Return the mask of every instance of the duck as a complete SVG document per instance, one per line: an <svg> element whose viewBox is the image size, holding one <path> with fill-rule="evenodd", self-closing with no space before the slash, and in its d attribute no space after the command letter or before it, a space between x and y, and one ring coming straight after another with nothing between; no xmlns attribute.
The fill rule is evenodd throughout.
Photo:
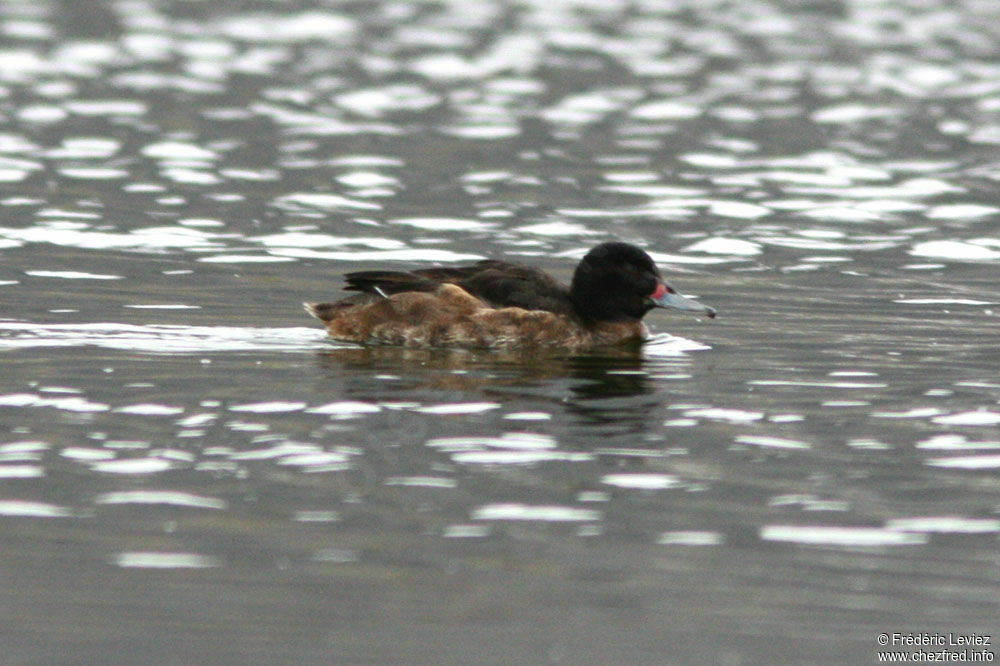
<svg viewBox="0 0 1000 666"><path fill-rule="evenodd" d="M568 287L544 271L527 265L487 259L467 266L426 268L409 271L366 271L346 273L344 290L358 293L334 302L302 304L309 313L322 322L334 340L372 345L392 345L415 348L560 348L575 352L607 346L643 343L650 334L642 318L654 308L667 308L715 318L715 309L683 296L665 282L652 257L636 245L611 240L595 246L579 262Z"/></svg>

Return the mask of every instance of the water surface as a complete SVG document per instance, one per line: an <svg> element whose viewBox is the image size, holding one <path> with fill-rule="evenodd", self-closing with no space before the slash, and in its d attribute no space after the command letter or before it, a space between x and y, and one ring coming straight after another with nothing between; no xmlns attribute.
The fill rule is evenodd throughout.
<svg viewBox="0 0 1000 666"><path fill-rule="evenodd" d="M220 663L875 663L883 631L999 635L1000 391L996 365L1000 74L997 8L990 2L556 2L192 3L149 0L92 4L12 2L0 8L0 295L0 497L3 645L12 663L95 662ZM330 342L298 304L337 297L343 272L501 257L542 266L565 280L588 248L612 237L644 245L675 286L720 310L713 322L657 311L647 318L656 336L642 351L583 355L359 348Z"/></svg>

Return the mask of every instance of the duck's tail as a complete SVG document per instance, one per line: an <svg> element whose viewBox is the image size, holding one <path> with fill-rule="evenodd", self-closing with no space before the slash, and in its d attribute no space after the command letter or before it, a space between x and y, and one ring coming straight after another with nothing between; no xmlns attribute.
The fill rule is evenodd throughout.
<svg viewBox="0 0 1000 666"><path fill-rule="evenodd" d="M333 312L337 305L333 303L303 303L304 309L310 314L316 318L324 322L327 322L331 320L333 316Z"/></svg>

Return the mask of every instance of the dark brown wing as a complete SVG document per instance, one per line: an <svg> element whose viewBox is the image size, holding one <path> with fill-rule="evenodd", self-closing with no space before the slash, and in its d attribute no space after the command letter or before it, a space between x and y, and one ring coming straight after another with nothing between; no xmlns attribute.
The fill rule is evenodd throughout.
<svg viewBox="0 0 1000 666"><path fill-rule="evenodd" d="M364 292L386 296L409 291L434 291L443 283L458 283L484 269L481 265L500 262L483 261L474 265L461 267L437 267L406 272L402 271L366 271L349 273L344 276L346 281L345 290Z"/></svg>
<svg viewBox="0 0 1000 666"><path fill-rule="evenodd" d="M362 292L387 296L397 293L412 291L434 291L441 282L408 272L380 271L366 271L345 274L346 285L345 290Z"/></svg>
<svg viewBox="0 0 1000 666"><path fill-rule="evenodd" d="M474 296L496 307L517 307L568 314L573 311L566 287L541 270L523 265L491 260L484 260L473 265L461 267L441 267L415 270L410 272L392 271L369 271L345 274L347 285L344 289L388 296L408 291L434 291L442 283L457 284Z"/></svg>
<svg viewBox="0 0 1000 666"><path fill-rule="evenodd" d="M493 264L457 283L471 294L497 307L519 307L531 310L543 310L560 314L570 314L573 310L569 297L567 288L543 271L522 265L499 262L489 262Z"/></svg>

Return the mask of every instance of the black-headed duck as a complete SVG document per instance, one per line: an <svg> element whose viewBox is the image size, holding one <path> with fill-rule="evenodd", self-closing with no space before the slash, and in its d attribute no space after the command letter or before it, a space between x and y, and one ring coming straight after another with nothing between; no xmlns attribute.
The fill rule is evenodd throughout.
<svg viewBox="0 0 1000 666"><path fill-rule="evenodd" d="M438 267L409 271L368 271L345 274L346 290L362 292L333 303L305 303L306 310L326 324L329 335L338 340L370 344L386 344L416 347L509 348L554 347L576 350L643 341L649 333L641 318L654 307L669 308L715 317L714 309L684 297L665 283L651 257L637 246L621 242L606 242L592 249L577 266L569 289L539 268L489 259L464 267Z"/></svg>

